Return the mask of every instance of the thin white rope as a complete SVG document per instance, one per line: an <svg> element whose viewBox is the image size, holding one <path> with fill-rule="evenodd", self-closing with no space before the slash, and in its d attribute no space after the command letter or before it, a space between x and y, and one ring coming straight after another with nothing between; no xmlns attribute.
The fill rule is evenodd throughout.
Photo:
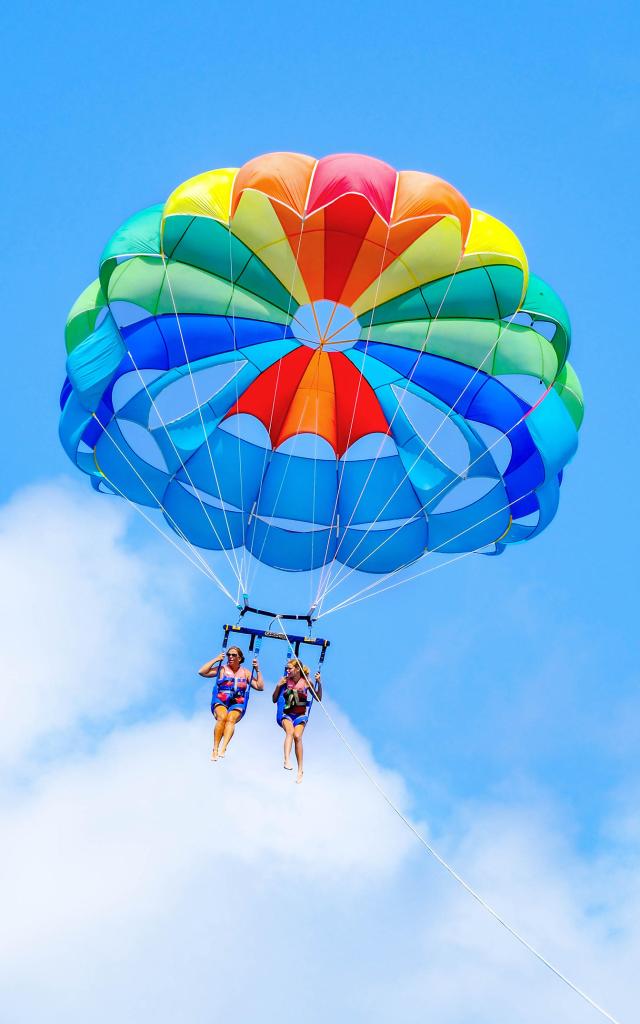
<svg viewBox="0 0 640 1024"><path fill-rule="evenodd" d="M162 251L160 255L163 263L165 277L168 287L185 358L185 362L187 367L202 428L204 441L207 449L214 478L221 500L222 511L229 537L229 545L235 564L235 571L227 550L223 546L223 551L236 578L239 585L242 586L241 573L236 551L233 543L230 526L222 493L217 474L201 407L191 367L190 359L187 350L180 319L168 270L168 263L165 255Z"/></svg>
<svg viewBox="0 0 640 1024"><path fill-rule="evenodd" d="M349 567L349 569L339 580L337 573L332 583L325 591L321 602L319 602L320 606L332 590L341 585L370 558L396 536L398 532L405 528L406 523L403 523L394 529L391 534L387 537L375 548L364 557L355 566ZM465 472L468 474L469 470L480 461L497 445L525 420L531 411L530 408L521 418L503 433L493 442L475 459L470 463ZM458 475L447 483L428 500L425 504L421 506L420 513L424 513L436 501L441 499L447 492L452 487L463 478ZM551 389L549 386L542 399L536 404L540 404L544 399ZM366 533L371 531L373 523L367 529ZM359 541L354 550L355 551L362 541ZM515 500L521 500L525 495Z"/></svg>
<svg viewBox="0 0 640 1024"><path fill-rule="evenodd" d="M179 461L181 467L184 471L204 514L207 519L218 542L221 550L224 550L224 544L218 532L202 499L198 488L195 484L192 478L186 463L177 448L166 423L163 418L155 400L152 395L130 350L127 350L130 359L156 414Z"/></svg>
<svg viewBox="0 0 640 1024"><path fill-rule="evenodd" d="M317 700L329 723L358 766L390 808L411 832L434 860L492 917L516 940L559 979L594 1009L613 1024L622 1023L596 1002L583 990L549 960L518 931L503 918L440 854L424 837L402 811L376 779L356 752L327 709L323 700ZM281 632L289 639L281 619L277 617Z"/></svg>
<svg viewBox="0 0 640 1024"><path fill-rule="evenodd" d="M112 444L129 466L151 496L158 507L173 527L176 533L182 538L198 561L203 565L203 570L221 590L227 596L234 601L226 587L200 553L189 540L180 527L166 509L131 461L101 421L94 411L93 416L101 427L105 436L109 438ZM130 500L100 469L105 478L113 486L135 507L135 503Z"/></svg>
<svg viewBox="0 0 640 1024"><path fill-rule="evenodd" d="M238 432L237 437L238 449L239 484L242 534L241 579L243 591L246 587L246 519L244 505L244 496L242 462L242 440ZM237 358L237 345L235 317L235 281L233 265L231 220L230 216L227 232L229 249L229 261L231 290L231 315L234 352ZM236 408L239 401L238 374L234 375L236 398ZM254 256L252 252L250 259Z"/></svg>
<svg viewBox="0 0 640 1024"><path fill-rule="evenodd" d="M335 612L378 596L386 591L394 589L425 575L431 574L436 571L473 554L477 554L481 549L472 549L472 550L460 553L454 557L406 578L379 589L374 589L369 593L365 593L366 588L354 595L318 614L317 619L321 619ZM371 589L378 586L383 580L370 584ZM394 573L402 571L398 568Z"/></svg>
<svg viewBox="0 0 640 1024"><path fill-rule="evenodd" d="M403 579L392 585L380 589L376 589L388 580L404 571L408 566L403 565L382 576L345 599L325 612L321 611L316 618L320 618L332 611L343 608L355 603L359 603L358 598L365 600L359 596L372 591L368 596L376 596L384 591L398 587L433 570L426 570ZM417 564L423 563L443 548L489 520L500 513L505 511L511 507L511 502L507 504L489 514L482 519L475 522L457 534L448 538L440 544L425 553L422 558L417 560ZM482 547L461 553L463 556L481 551ZM534 491L530 491L518 500L522 500ZM458 557L449 561L458 561Z"/></svg>
<svg viewBox="0 0 640 1024"><path fill-rule="evenodd" d="M376 514L374 518L351 553L352 557L365 540L369 533L380 520L384 512L389 506L395 496L407 480L411 483L410 476L411 473L426 451L431 449L431 445L433 441L453 412L469 386L490 354L493 352L501 333L499 329L498 337L491 350L484 358L451 407L448 407L445 415L441 420L439 424L427 441L423 442L423 447L416 456L410 467L405 470L393 491L388 497L383 505ZM357 566L353 567L344 575L344 563L338 571L337 571L332 582L328 583L319 602L319 606L327 595L338 583L342 582L365 561L373 554L369 553L365 558L360 561ZM395 410L389 426L391 426L409 388L405 386L403 397ZM392 540L398 531L396 530L380 545L375 549L376 551L388 541ZM439 496L440 492L425 505L421 506L422 512ZM465 473L468 474L469 470L474 463L471 463L466 469ZM426 343L426 339L420 354L421 355ZM456 480L462 479L458 474ZM427 332L427 338L429 333L429 328Z"/></svg>
<svg viewBox="0 0 640 1024"><path fill-rule="evenodd" d="M311 564L312 570L314 565L315 533L315 515L316 501L318 432L319 406L319 392L320 356L318 356L318 364L316 370L316 379L315 383L316 395L316 407L314 439L314 452L312 506L311 555ZM334 306L324 329L323 338L326 338L338 306L338 302L334 300ZM309 584L309 606L311 607L314 600L313 593L313 575L310 573ZM328 531L327 545L325 549L325 560L331 537L331 532L333 528L333 514ZM330 363L329 368L332 375L333 371Z"/></svg>
<svg viewBox="0 0 640 1024"><path fill-rule="evenodd" d="M161 511L176 533L184 542L212 580L230 597L229 592L212 568L188 538L183 530L167 510L123 450L117 443L115 439L108 431L97 415L93 412L94 417L111 443L131 469L153 499L157 507ZM127 501L135 507L135 503L106 475L96 460L96 464L104 477Z"/></svg>
<svg viewBox="0 0 640 1024"><path fill-rule="evenodd" d="M289 297L286 316L289 323L283 325L285 331L291 320L291 306L294 298L293 293L297 275L301 277L299 267L299 258L305 223L304 213L300 221L300 229L297 247L293 265L293 270L289 292ZM255 502L255 509L257 514L260 504L267 463L273 453L273 449L265 449L259 481L258 493ZM276 378L268 428L268 435L270 439L282 366L282 358L278 358L277 364ZM260 562L260 555L255 560L250 583L253 587ZM293 255L293 250L289 242L289 249ZM249 593L249 580L246 587ZM264 549L264 543L262 544L261 553ZM268 528L265 537L265 543L268 533Z"/></svg>
<svg viewBox="0 0 640 1024"><path fill-rule="evenodd" d="M448 408L447 412L414 461L412 465L404 474L391 495L377 514L375 518L356 546L352 554L360 547L369 532L378 521L380 517L400 488L408 478L411 471L435 438L455 409L457 405L480 371L489 357L492 356L504 332L509 329L515 317L520 311L518 307L513 313L503 327L501 319L498 323L498 331L496 339L490 349L485 355L476 369L456 399L452 406ZM461 252L454 272L433 320L429 320L424 342L416 359L418 360L423 353L428 341L429 336L438 318L450 288L458 272L463 256L463 252ZM408 392L408 386L412 379L416 368L418 364L416 361L410 375L405 384L403 394L395 410L389 425L389 430L398 412L402 407L404 398ZM322 595L316 598L316 602L320 608L329 590L329 583L332 582L331 590L338 581L344 569L344 563L335 575L333 581L327 580L327 584ZM359 502L355 506L347 527L348 528L357 509ZM498 300L494 290L494 295L496 302L496 308L499 314ZM381 445L376 455L374 462L374 466L380 453L382 445ZM371 471L364 484L365 489L374 467L372 467ZM395 531L390 537L386 539L380 547L389 540L391 540L397 531ZM343 577L343 579L348 577L353 569ZM364 488L362 489L361 497L364 492ZM359 564L366 560L366 557ZM468 472L470 465L466 472Z"/></svg>
<svg viewBox="0 0 640 1024"><path fill-rule="evenodd" d="M443 548L467 534L472 530L498 515L502 512L506 512L515 503L510 502L491 512L482 519L479 519L462 529L452 537L447 537L446 540L427 551L421 558L417 559L415 564L424 563L430 556L435 554ZM346 607L346 605L358 603L354 599L372 590L374 591L372 597L384 592L374 589L384 583L408 567L408 565L399 565L397 568L385 573L382 577L348 597L341 601L339 605L334 605L331 610L336 610L337 607ZM404 583L408 583L412 580L416 580L420 575L424 575L424 572L418 572L417 574L400 581L392 587L385 587L384 590L392 590L396 587L400 587ZM530 489L523 495L516 499L516 501L522 501L526 498L535 493L536 487ZM511 526L511 521L501 538L500 536L494 543L498 544L508 533ZM482 546L463 553L470 555L482 550L487 545ZM320 613L316 616L321 619L324 614L329 614L329 611Z"/></svg>
<svg viewBox="0 0 640 1024"><path fill-rule="evenodd" d="M194 495L198 501L220 546L220 548L224 553L234 575L238 576L234 571L226 549L222 540L200 495L199 490L196 486L182 457L175 444L166 424L154 399L150 392L130 349L126 348L127 353L141 382L146 393L150 400L171 445L180 462L181 467L183 468L188 478L190 484L193 489ZM179 330L182 338L181 326L178 316L170 282L168 278L166 261L163 251L156 254L151 254L131 253L126 255L133 257L138 257L142 255L147 256L152 256L157 255L163 262L165 278L169 287L172 299L174 310ZM208 563L204 559L200 557L198 553L190 543L180 529L176 526L176 532L181 535L194 551L197 557L209 568ZM183 347L186 356L186 350L183 338ZM187 358L187 364L191 375L188 357ZM195 389L192 376L192 384L195 394ZM196 402L198 402L197 394L196 397ZM238 603L237 599L234 604ZM223 503L221 497L221 505ZM229 592L225 590L226 594ZM165 512L163 507L163 512ZM237 388L237 379L236 386ZM224 506L223 511L224 514Z"/></svg>
<svg viewBox="0 0 640 1024"><path fill-rule="evenodd" d="M152 405L165 432L174 452L177 457L181 467L184 471L190 484L194 489L194 495L197 499L213 531L217 541L220 546L220 550L223 551L228 561L232 572L233 569L221 539L210 515L200 495L200 491L190 474L178 450L160 411L156 400L148 387L147 388L146 382L142 376L134 358L131 349L127 347L120 328L118 332L120 335L121 339L124 344L132 365L148 398L150 398ZM127 258L134 258L142 256L146 257L149 256L156 256L163 261L165 276L170 292L171 290L171 286L167 274L167 264L166 264L164 252L160 252L156 254L152 253L142 253L136 252L134 253L127 253ZM199 559L206 565L208 569L211 569L210 565L190 543L179 527L175 527L178 533L194 552ZM175 302L173 302L173 308L178 324L178 328L182 334L175 306ZM127 461L133 470L134 468L127 458ZM165 509L163 507L163 513L167 514ZM193 384L193 377L191 377L191 384ZM120 452L120 453L125 459L124 453ZM234 601L233 604L238 604L238 601ZM182 346L184 349L184 341L182 341ZM196 400L198 401L198 396L196 396ZM229 593L229 599L232 600ZM238 388L238 380L236 385ZM228 594L228 590L224 592ZM220 500L222 504L222 498Z"/></svg>
<svg viewBox="0 0 640 1024"><path fill-rule="evenodd" d="M415 362L408 378L404 378L404 389L388 425L389 432L398 413L402 408L404 397L408 392L409 385L412 381L416 369L419 363L420 357L424 352L431 332L445 303L449 291L457 274L464 255L461 242L461 250L455 268L433 319L428 321L425 337L420 350L416 352ZM385 440L381 441L357 501L352 511L343 533L343 539L336 547L324 588L324 593L332 582L340 575L344 568L344 563L340 566L336 573L333 581L330 580L331 568L335 563L339 550L356 513L381 453ZM368 353L368 340L367 347L364 353L360 372L363 376L364 361ZM317 603L322 604L322 598L318 595ZM372 325L372 321L369 326L369 338ZM425 285L420 285L420 290Z"/></svg>
<svg viewBox="0 0 640 1024"><path fill-rule="evenodd" d="M387 228L387 232L380 272L377 277L376 290L374 297L374 303L370 311L369 325L367 330L367 334L363 356L362 365L360 371L360 376L356 398L356 403L354 403L354 411L351 422L349 433L348 442L350 442L351 434L351 430L353 425L355 414L355 406L357 403L357 396L359 393L361 382L364 375L363 368L368 352L368 350L375 312L377 308L379 290L381 282L382 272L391 229L391 222L389 221ZM368 482L382 450L383 442L381 442L375 457L368 477L361 491L360 497L361 497ZM328 566L328 570L326 574L326 585L328 585L332 567L336 561L337 555L342 543L342 541L337 546L332 559ZM322 577L321 577L315 599L316 604L321 605L323 598L321 595L324 586ZM359 504L359 498L344 529L344 536L350 525ZM340 477L338 491L336 498L335 508L337 508L340 487L344 473L344 464ZM452 282L450 282L439 308L442 306ZM428 326L423 349L429 333L430 328ZM457 271L462 255L461 255L454 273L454 277ZM398 182L399 177L396 180L396 190ZM416 355L416 366L418 357ZM357 320L359 318L353 318ZM394 200L395 203L395 195ZM333 525L333 517L332 522Z"/></svg>
<svg viewBox="0 0 640 1024"><path fill-rule="evenodd" d="M299 433L299 429L310 398L306 398L298 422L293 444L288 454L281 481L273 504L274 510L276 509L284 486L285 481L296 446ZM256 565L260 563L272 525L271 520L267 525L267 527L259 553L256 557L257 561ZM264 521L264 518L258 514L258 508L256 503L256 508L255 515Z"/></svg>
<svg viewBox="0 0 640 1024"><path fill-rule="evenodd" d="M331 560L327 564L327 559L338 508L342 483L347 463L342 462L342 470L338 475L338 479L334 504L331 517L324 557L316 594L313 600L314 605L319 605L319 596L325 585L325 579L328 583L341 542L337 545ZM367 355L374 315L377 305L382 275L388 247L391 229L391 216L390 214L379 271L376 278L376 288L374 296L374 303L372 308L363 357L363 365ZM361 366L353 407L345 451L349 449L360 392L364 375ZM396 191L400 175L396 175Z"/></svg>
<svg viewBox="0 0 640 1024"><path fill-rule="evenodd" d="M152 519L115 484L106 474L102 473L103 477L116 492L137 512L144 518L147 523L151 526L189 562L210 581L215 585L219 585L229 599L233 600L229 592L216 581L212 572L208 572L196 561L167 534ZM178 535L189 545L190 543L181 531Z"/></svg>
<svg viewBox="0 0 640 1024"><path fill-rule="evenodd" d="M311 568L313 571L314 563L315 535L315 517L316 501L317 479L317 464L319 405L319 383L321 354L319 349L317 360L315 389L316 393L315 426L314 437L314 447L312 501L311 559ZM309 579L309 608L313 600L313 576L310 572ZM334 306L332 317L336 307ZM331 528L330 526L329 537Z"/></svg>

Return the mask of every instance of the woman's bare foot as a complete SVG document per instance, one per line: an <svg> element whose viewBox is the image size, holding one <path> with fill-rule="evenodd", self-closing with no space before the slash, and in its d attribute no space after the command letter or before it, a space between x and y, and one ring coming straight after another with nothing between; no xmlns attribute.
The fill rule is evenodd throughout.
<svg viewBox="0 0 640 1024"><path fill-rule="evenodd" d="M213 761L217 761L219 756L218 751L214 749L212 752L211 756L211 760Z"/></svg>
<svg viewBox="0 0 640 1024"><path fill-rule="evenodd" d="M283 766L285 770L293 770L293 766L289 763L285 762Z"/></svg>
<svg viewBox="0 0 640 1024"><path fill-rule="evenodd" d="M296 780L296 784L300 784L303 780L303 771L299 769L298 774Z"/></svg>
<svg viewBox="0 0 640 1024"><path fill-rule="evenodd" d="M220 749L218 753L218 757L220 758L224 758L225 756L226 750L222 749Z"/></svg>

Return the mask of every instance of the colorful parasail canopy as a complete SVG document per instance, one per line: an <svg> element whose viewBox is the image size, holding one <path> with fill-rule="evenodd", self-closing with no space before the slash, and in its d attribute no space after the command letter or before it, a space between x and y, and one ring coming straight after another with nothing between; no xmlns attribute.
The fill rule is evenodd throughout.
<svg viewBox="0 0 640 1024"><path fill-rule="evenodd" d="M209 171L181 184L166 201L132 216L111 238L100 259L98 279L84 291L69 313L66 331L67 375L61 397L60 435L64 448L97 489L119 494L140 506L159 508L178 537L200 549L245 549L259 561L284 570L307 570L337 564L372 573L390 573L430 552L498 552L541 533L556 513L563 469L575 451L584 405L579 383L567 360L571 332L566 308L551 287L529 273L524 249L509 227L470 206L455 188L431 174L395 170L380 159L342 153L318 160L301 154L277 153L255 158L240 168Z"/></svg>

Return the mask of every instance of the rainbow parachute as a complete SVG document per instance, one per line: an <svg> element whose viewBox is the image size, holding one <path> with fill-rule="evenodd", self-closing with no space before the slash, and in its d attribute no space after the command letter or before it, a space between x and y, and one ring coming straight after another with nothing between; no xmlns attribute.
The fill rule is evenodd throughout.
<svg viewBox="0 0 640 1024"><path fill-rule="evenodd" d="M247 550L259 561L284 570L307 570L337 564L372 573L390 573L430 552L496 552L541 533L556 513L563 468L576 449L583 408L580 385L567 360L570 332L567 311L551 287L529 274L523 246L505 224L471 207L454 187L426 173L400 171L364 155L333 155L319 160L299 154L277 153L256 158L240 168L203 173L179 186L164 204L145 209L121 225L102 254L98 277L71 309L66 329L67 377L62 393L60 435L67 453L98 489L117 493L140 505L160 509L177 535L196 548Z"/></svg>

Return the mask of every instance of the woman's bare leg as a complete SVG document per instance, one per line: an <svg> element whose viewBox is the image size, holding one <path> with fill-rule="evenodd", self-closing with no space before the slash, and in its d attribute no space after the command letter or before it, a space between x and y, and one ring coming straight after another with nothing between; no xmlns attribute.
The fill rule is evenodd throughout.
<svg viewBox="0 0 640 1024"><path fill-rule="evenodd" d="M292 770L292 766L290 762L290 758L294 735L293 722L289 719L283 717L282 726L285 732L284 749L284 768L288 770Z"/></svg>
<svg viewBox="0 0 640 1024"><path fill-rule="evenodd" d="M304 731L305 725L304 723L294 727L294 736L295 752L298 769L296 781L298 783L302 783L303 773L303 750L302 735Z"/></svg>
<svg viewBox="0 0 640 1024"><path fill-rule="evenodd" d="M214 714L216 722L214 729L213 748L211 756L211 760L217 760L219 755L218 749L223 735L228 712L226 708L220 705L214 707Z"/></svg>
<svg viewBox="0 0 640 1024"><path fill-rule="evenodd" d="M234 733L236 724L242 716L242 712L234 710L229 711L225 722L221 745L219 751L219 757L224 757L226 752L227 747Z"/></svg>

